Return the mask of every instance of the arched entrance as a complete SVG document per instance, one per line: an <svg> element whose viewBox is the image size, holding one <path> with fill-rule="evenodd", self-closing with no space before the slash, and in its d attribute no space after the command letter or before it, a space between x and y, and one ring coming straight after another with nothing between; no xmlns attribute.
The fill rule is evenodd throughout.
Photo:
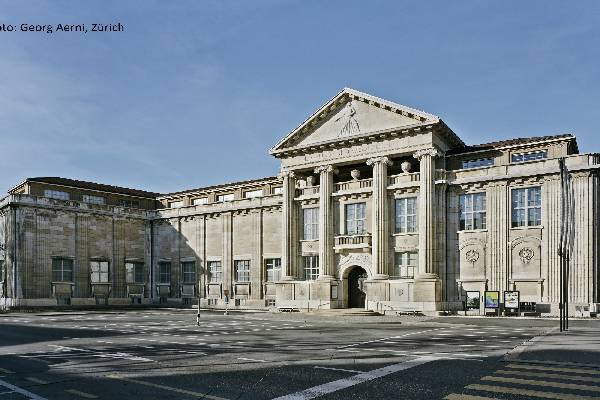
<svg viewBox="0 0 600 400"><path fill-rule="evenodd" d="M364 308L366 295L363 283L366 278L368 277L367 272L362 268L357 266L352 269L348 275L348 308Z"/></svg>

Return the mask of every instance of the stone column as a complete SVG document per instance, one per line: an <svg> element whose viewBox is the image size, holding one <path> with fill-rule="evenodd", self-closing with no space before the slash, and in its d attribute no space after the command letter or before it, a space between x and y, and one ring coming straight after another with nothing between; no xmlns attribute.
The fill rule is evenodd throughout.
<svg viewBox="0 0 600 400"><path fill-rule="evenodd" d="M320 195L319 216L319 279L334 279L335 270L333 249L334 245L333 240L333 233L334 228L333 217L332 200L331 196L333 191L333 174L335 170L332 165L318 166L314 171L320 175L320 186L319 191Z"/></svg>
<svg viewBox="0 0 600 400"><path fill-rule="evenodd" d="M392 164L388 157L375 157L367 160L368 165L373 167L373 185L372 216L372 252L374 279L389 279L389 215L387 195L387 167Z"/></svg>
<svg viewBox="0 0 600 400"><path fill-rule="evenodd" d="M282 274L281 280L294 280L296 272L295 268L297 236L296 232L297 224L294 202L296 182L294 171L281 172L280 176L283 180L283 196L282 211L281 252Z"/></svg>
<svg viewBox="0 0 600 400"><path fill-rule="evenodd" d="M420 183L418 217L419 231L419 246L418 273L415 280L414 295L415 301L426 302L437 302L441 301L441 282L437 274L435 260L436 222L435 217L435 213L437 206L437 199L435 193L435 157L442 155L437 149L432 147L415 152L414 157L420 161Z"/></svg>

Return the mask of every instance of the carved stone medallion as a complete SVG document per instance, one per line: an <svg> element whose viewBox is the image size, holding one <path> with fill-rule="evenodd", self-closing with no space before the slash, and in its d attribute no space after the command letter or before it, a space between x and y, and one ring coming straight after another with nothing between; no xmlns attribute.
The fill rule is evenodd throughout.
<svg viewBox="0 0 600 400"><path fill-rule="evenodd" d="M521 260L524 264L528 264L534 256L534 250L528 247L525 247L520 250L518 254Z"/></svg>

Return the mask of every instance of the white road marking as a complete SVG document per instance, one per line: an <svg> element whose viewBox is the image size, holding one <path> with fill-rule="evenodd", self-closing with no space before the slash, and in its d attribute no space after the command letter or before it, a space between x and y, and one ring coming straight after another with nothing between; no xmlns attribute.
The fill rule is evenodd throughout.
<svg viewBox="0 0 600 400"><path fill-rule="evenodd" d="M37 395L24 389L20 388L2 380L0 380L0 386L3 386L9 389L14 392L18 393L32 400L48 400L45 398Z"/></svg>
<svg viewBox="0 0 600 400"><path fill-rule="evenodd" d="M314 387L298 392L279 397L273 400L306 400L311 399L331 393L369 381L401 371L427 363L439 359L435 357L420 357L415 359L366 372L361 373L350 377L341 379Z"/></svg>
<svg viewBox="0 0 600 400"><path fill-rule="evenodd" d="M362 371L354 370L337 368L329 367L318 366L314 366L313 368L318 369L331 370L344 372L355 373L359 374L365 371Z"/></svg>
<svg viewBox="0 0 600 400"><path fill-rule="evenodd" d="M253 359L249 358L239 357L240 358L236 358L239 360L255 362L266 362L265 360Z"/></svg>

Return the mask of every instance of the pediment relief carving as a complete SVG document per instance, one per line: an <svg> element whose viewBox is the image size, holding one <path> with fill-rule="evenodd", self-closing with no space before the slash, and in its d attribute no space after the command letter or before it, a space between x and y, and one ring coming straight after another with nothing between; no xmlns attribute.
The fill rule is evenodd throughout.
<svg viewBox="0 0 600 400"><path fill-rule="evenodd" d="M465 145L437 116L353 90L345 88L304 122L291 132L271 149L271 153L281 158L289 152L306 151L322 145L330 146L335 143L344 144L367 139L372 142L375 137L398 134L407 135L414 133L426 133L439 128L449 141L449 147Z"/></svg>

